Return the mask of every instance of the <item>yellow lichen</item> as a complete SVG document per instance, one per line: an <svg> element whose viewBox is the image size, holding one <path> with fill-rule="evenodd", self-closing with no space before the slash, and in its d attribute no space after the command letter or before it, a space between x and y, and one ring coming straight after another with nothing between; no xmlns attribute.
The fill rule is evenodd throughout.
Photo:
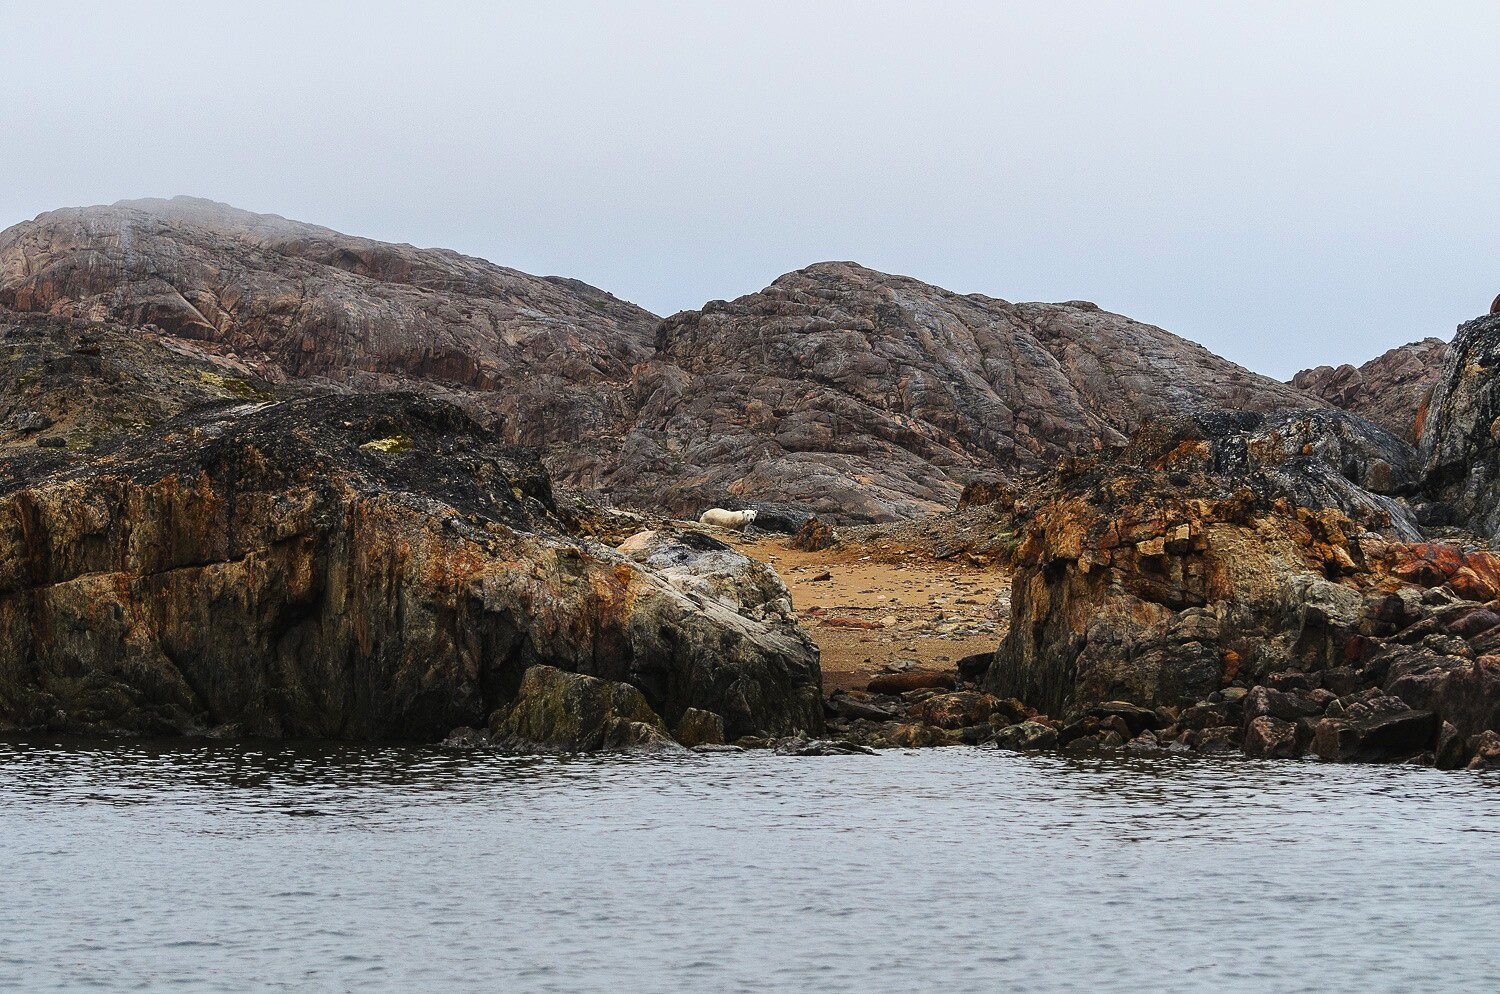
<svg viewBox="0 0 1500 994"><path fill-rule="evenodd" d="M410 438L404 435L396 435L384 438L372 440L361 445L360 449L364 450L385 453L396 453L409 451L415 448Z"/></svg>

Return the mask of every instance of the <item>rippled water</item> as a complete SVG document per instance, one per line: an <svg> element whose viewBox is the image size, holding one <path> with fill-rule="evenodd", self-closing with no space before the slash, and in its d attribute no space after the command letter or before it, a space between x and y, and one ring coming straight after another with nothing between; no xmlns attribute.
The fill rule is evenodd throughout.
<svg viewBox="0 0 1500 994"><path fill-rule="evenodd" d="M1500 975L1500 780L1415 769L1173 758L1080 760L953 749L863 757L787 758L758 754L660 759L538 759L414 749L0 742L0 988L31 991L72 989L633 991L1188 990L1298 991L1493 990Z"/></svg>

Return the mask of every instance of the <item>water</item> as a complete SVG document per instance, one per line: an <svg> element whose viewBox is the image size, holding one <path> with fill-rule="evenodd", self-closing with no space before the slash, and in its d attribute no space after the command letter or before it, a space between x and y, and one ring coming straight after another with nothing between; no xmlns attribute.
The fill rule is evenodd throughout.
<svg viewBox="0 0 1500 994"><path fill-rule="evenodd" d="M0 989L520 991L1338 991L1495 990L1500 979L1500 779L1413 769L1175 758L1082 760L953 749L863 757L515 758L427 749L0 742Z"/></svg>

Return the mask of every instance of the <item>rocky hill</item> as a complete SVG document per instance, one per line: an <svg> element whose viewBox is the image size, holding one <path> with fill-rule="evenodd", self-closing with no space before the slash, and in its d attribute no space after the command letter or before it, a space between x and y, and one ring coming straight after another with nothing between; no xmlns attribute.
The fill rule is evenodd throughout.
<svg viewBox="0 0 1500 994"><path fill-rule="evenodd" d="M1205 406L1262 411L1321 406L1315 398L1232 364L1181 338L1086 303L1015 304L981 295L964 295L848 263L823 263L783 276L763 291L667 318L656 335L657 356L632 378L638 418L609 483L634 500L652 496L679 511L714 502L789 501L835 520L886 520L954 506L964 484L977 477L1049 468L1060 458L1120 443L1148 417Z"/></svg>
<svg viewBox="0 0 1500 994"><path fill-rule="evenodd" d="M1430 397L1440 377L1449 352L1448 343L1436 338L1426 338L1391 350L1357 367L1347 363L1336 366L1320 366L1297 373L1289 384L1335 406L1360 415L1380 425L1399 437L1413 443L1421 433Z"/></svg>
<svg viewBox="0 0 1500 994"><path fill-rule="evenodd" d="M595 457L627 424L621 393L632 365L650 357L656 316L576 280L536 277L446 250L383 243L189 197L49 212L0 233L0 305L16 310L119 323L191 341L272 381L316 380L359 391L418 389L459 401L477 413L496 418L507 442L547 447L550 467L570 482L590 483Z"/></svg>
<svg viewBox="0 0 1500 994"><path fill-rule="evenodd" d="M0 304L13 310L113 322L180 342L266 381L315 383L342 390L416 389L455 401L498 428L505 442L537 447L557 480L608 494L617 501L690 515L710 504L770 506L845 522L892 520L953 506L965 484L1049 470L1058 459L1119 445L1146 419L1204 408L1271 412L1322 406L1326 401L1241 368L1167 332L1084 303L1017 304L976 294L964 295L846 263L823 263L784 276L762 291L662 320L576 280L534 277L452 252L386 244L205 201L180 199L51 212L0 234Z"/></svg>

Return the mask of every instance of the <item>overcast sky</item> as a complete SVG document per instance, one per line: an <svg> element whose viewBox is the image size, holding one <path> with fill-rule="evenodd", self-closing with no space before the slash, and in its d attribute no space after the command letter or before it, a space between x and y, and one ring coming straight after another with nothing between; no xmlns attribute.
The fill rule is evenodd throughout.
<svg viewBox="0 0 1500 994"><path fill-rule="evenodd" d="M1186 336L1257 370L1283 377L1306 365L1364 359L1483 312L1500 287L1500 7L1492 2L1019 3L649 2L69 3L52 0L1 8L0 227L55 207L189 193L378 238L454 248L531 272L577 276L662 314L746 293L814 260L849 259L956 289L1018 300L1087 299Z"/></svg>

